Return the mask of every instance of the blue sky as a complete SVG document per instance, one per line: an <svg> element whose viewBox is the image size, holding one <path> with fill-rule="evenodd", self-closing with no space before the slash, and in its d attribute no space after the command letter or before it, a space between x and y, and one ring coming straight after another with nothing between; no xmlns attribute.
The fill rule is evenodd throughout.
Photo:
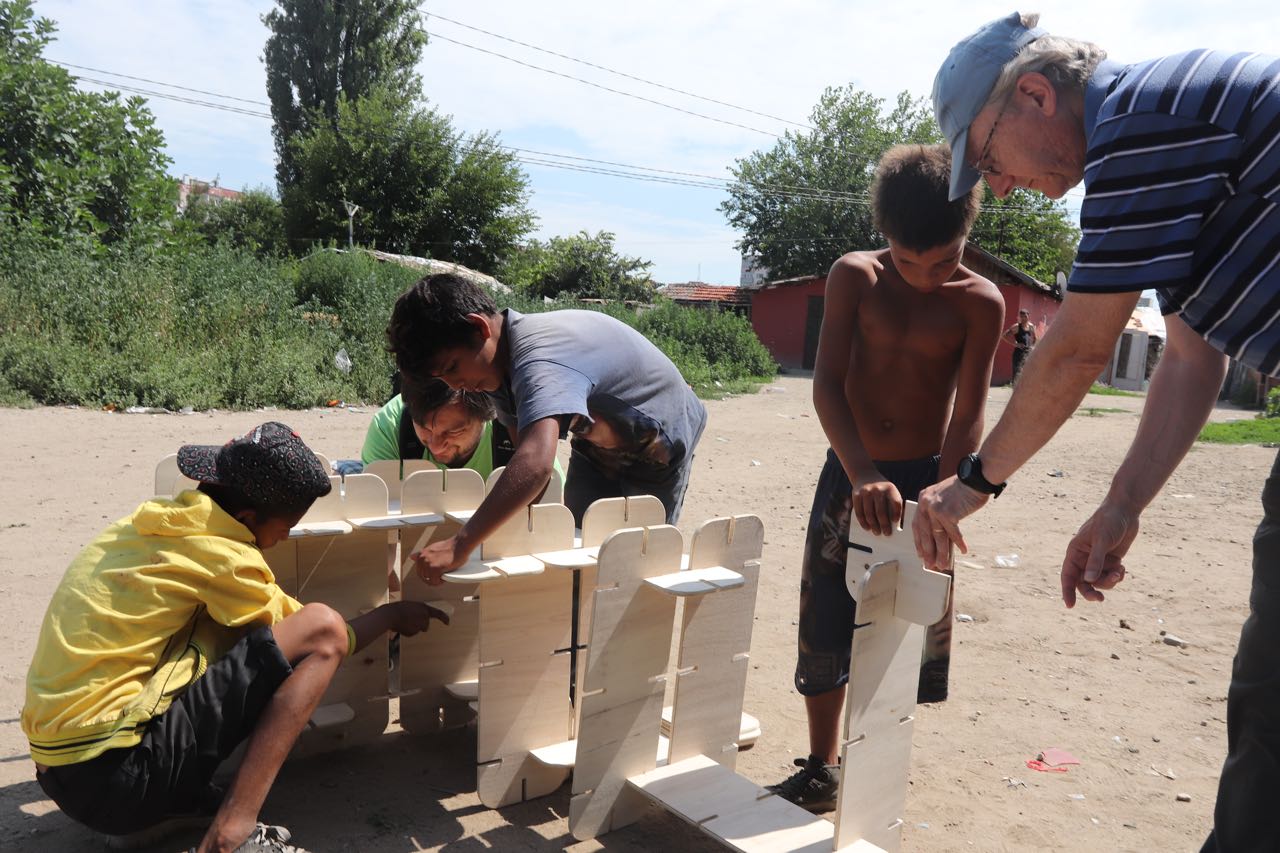
<svg viewBox="0 0 1280 853"><path fill-rule="evenodd" d="M803 123L824 87L849 83L890 100L901 90L927 96L936 68L953 43L985 21L1012 11L1008 3L976 2L961 5L853 0L652 0L636 3L427 0L423 27L433 34L420 67L427 99L466 132L493 131L508 146L724 178L735 159L772 145L791 122ZM59 39L47 52L48 58L266 103L265 74L260 58L267 33L259 18L274 5L267 0L36 0L36 12L57 22ZM603 229L616 233L619 250L654 261L652 275L660 281L738 282L736 236L717 209L725 194L719 190L653 183L527 164L540 237ZM1200 46L1274 52L1280 16L1271 2L1241 0L1225 6L1198 2L1077 2L1039 3L1043 24L1049 31L1094 40L1118 60L1129 61ZM151 98L176 175L189 175L238 189L275 183L269 120ZM770 118L698 100L476 32L462 24L765 114ZM722 120L700 118L519 65L477 48ZM77 70L82 75L165 91L148 84Z"/></svg>

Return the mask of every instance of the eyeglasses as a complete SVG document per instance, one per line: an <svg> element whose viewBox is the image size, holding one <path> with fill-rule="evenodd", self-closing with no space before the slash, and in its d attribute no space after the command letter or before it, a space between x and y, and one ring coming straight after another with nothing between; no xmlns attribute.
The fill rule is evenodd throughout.
<svg viewBox="0 0 1280 853"><path fill-rule="evenodd" d="M1005 99L988 133L978 158L971 164L973 169L983 176L998 176L1002 173L993 166L984 167L982 164L987 160L993 140L995 131L1009 104L1009 99Z"/></svg>

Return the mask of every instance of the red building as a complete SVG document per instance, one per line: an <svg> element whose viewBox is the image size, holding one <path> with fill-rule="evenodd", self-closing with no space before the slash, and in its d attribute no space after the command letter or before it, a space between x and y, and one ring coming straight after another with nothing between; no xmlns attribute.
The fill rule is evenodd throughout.
<svg viewBox="0 0 1280 853"><path fill-rule="evenodd" d="M756 334L783 368L809 370L813 369L822 318L826 276L809 276L762 283L754 289L751 308L751 320ZM1048 328L1061 303L1061 294L1057 287L1044 284L976 245L967 244L963 259L964 266L996 283L1005 301L1005 328L1017 322L1018 310L1026 309L1040 336ZM992 378L992 385L1006 384L1012 378L1012 347L1002 340L996 352Z"/></svg>

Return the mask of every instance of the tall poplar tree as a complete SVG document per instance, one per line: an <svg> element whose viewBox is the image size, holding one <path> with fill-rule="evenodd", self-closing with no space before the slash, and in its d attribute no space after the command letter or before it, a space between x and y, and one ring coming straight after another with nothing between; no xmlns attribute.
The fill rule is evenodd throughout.
<svg viewBox="0 0 1280 853"><path fill-rule="evenodd" d="M421 80L415 69L428 38L421 28L414 0L276 0L277 7L262 17L271 32L264 50L268 90L274 122L273 134L278 159L277 178L282 195L300 179L290 141L312 129L311 123L323 117L336 127L339 95L356 102L374 89L402 98L407 106L420 96Z"/></svg>

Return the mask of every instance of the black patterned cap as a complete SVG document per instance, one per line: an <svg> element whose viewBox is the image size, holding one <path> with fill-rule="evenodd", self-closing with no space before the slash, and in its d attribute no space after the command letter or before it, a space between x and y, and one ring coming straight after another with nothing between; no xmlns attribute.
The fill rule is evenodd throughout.
<svg viewBox="0 0 1280 853"><path fill-rule="evenodd" d="M329 477L318 457L289 426L277 422L268 422L257 427L244 436L221 445L185 445L178 450L177 459L180 472L193 480L232 488L240 492L254 505L264 510L294 510L308 506L317 498L328 494L331 489Z"/></svg>

